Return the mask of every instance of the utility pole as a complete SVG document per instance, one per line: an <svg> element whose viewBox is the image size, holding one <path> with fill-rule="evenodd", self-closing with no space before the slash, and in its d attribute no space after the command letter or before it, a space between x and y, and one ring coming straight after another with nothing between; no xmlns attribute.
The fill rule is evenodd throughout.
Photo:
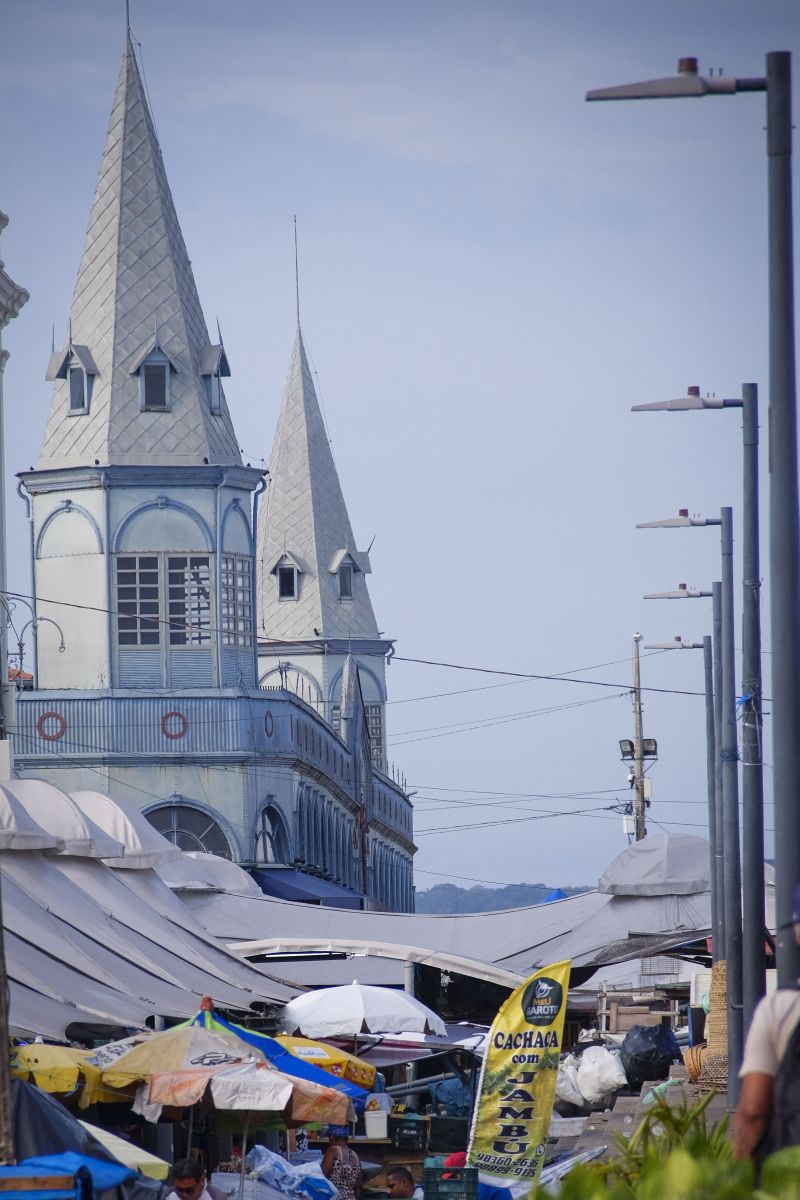
<svg viewBox="0 0 800 1200"><path fill-rule="evenodd" d="M633 638L633 673L634 753L633 766L635 795L634 800L634 837L637 842L643 840L646 836L645 807L645 792L643 730L640 665L640 644L643 636L637 632Z"/></svg>
<svg viewBox="0 0 800 1200"><path fill-rule="evenodd" d="M14 1164L15 1159L10 1091L10 1073L8 989L2 918L2 902L0 898L0 1165ZM13 726L14 689L8 685L7 614L4 608L0 617L0 688L2 692L2 727L0 731L0 778L10 778L13 759L9 733ZM3 374L8 355L0 343L0 594L5 606L7 599L5 516L5 490L3 412ZM16 284L6 273L0 259L0 332L15 315L29 298L29 293ZM0 211L0 233L8 223L7 216Z"/></svg>

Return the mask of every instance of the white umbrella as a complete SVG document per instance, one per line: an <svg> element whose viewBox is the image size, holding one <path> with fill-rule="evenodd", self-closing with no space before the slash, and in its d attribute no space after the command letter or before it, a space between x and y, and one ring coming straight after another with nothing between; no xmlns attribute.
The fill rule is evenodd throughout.
<svg viewBox="0 0 800 1200"><path fill-rule="evenodd" d="M298 1031L308 1038L342 1037L374 1032L389 1033L416 1032L446 1036L445 1024L435 1012L405 992L383 987L362 985L355 981L350 985L324 988L298 996L285 1006L283 1015L284 1027L289 1034Z"/></svg>

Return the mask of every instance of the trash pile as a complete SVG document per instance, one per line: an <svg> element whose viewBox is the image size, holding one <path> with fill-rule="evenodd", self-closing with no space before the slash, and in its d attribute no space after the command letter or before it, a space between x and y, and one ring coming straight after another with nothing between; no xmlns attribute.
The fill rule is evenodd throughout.
<svg viewBox="0 0 800 1200"><path fill-rule="evenodd" d="M574 1051L563 1058L559 1066L555 1097L555 1110L562 1116L577 1116L609 1108L615 1094L625 1087L638 1091L645 1082L665 1080L668 1076L672 1062L682 1058L674 1032L661 1024L653 1026L636 1025L629 1030L620 1047L598 1033L590 1043L578 1043Z"/></svg>

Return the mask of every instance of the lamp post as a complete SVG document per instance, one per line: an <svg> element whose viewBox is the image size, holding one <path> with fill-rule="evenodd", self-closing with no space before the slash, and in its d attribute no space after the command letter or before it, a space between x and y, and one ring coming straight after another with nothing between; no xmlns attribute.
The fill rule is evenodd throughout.
<svg viewBox="0 0 800 1200"><path fill-rule="evenodd" d="M650 644L644 647L649 650L702 650L704 661L704 679L706 722L706 755L709 839L710 848L709 865L711 905L712 959L716 960L724 952L723 909L720 899L723 890L721 834L717 827L716 751L717 738L715 720L714 685L712 637L705 635L702 642L687 641L677 634L671 642Z"/></svg>
<svg viewBox="0 0 800 1200"><path fill-rule="evenodd" d="M739 1090L738 1070L741 1063L743 1043L742 915L739 834L736 720L733 578L732 509L722 508L720 519L696 520L702 524L720 524L722 557L721 620L714 612L715 638L719 627L721 651L721 714L718 723L718 759L721 765L721 809L715 804L716 830L722 829L723 883L721 894L724 910L724 950L727 984L728 1095L730 1103L735 1103ZM651 594L644 599L682 597L684 593L680 588L678 593ZM644 527L658 527L662 522L650 522ZM675 520L670 518L666 527L674 527Z"/></svg>
<svg viewBox="0 0 800 1200"><path fill-rule="evenodd" d="M742 825L743 986L744 1022L748 1028L756 1004L765 991L764 937L766 924L764 898L764 845L760 596L758 469L758 392L756 384L743 384L741 398L702 397L698 386L689 387L685 397L634 406L632 411L692 411L729 408L742 409L743 459L743 539L742 676Z"/></svg>
<svg viewBox="0 0 800 1200"><path fill-rule="evenodd" d="M766 76L755 78L700 77L695 58L680 59L675 77L589 92L586 100L611 100L686 97L766 91L768 178L768 242L770 399L770 589L772 669L777 951L778 986L791 986L800 974L800 948L792 937L792 892L800 877L800 809L795 796L800 770L800 517L798 513L798 481L791 158L792 150L791 55L783 50L766 55Z"/></svg>

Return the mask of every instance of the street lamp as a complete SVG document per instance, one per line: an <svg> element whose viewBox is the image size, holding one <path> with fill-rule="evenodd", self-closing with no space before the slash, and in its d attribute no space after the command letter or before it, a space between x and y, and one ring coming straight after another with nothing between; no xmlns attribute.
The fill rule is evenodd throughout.
<svg viewBox="0 0 800 1200"><path fill-rule="evenodd" d="M792 148L791 55L784 50L766 54L766 76L757 78L700 77L695 58L680 59L677 77L588 92L587 101L687 97L744 92L766 92L768 176L770 426L770 573L772 668L777 952L778 986L792 986L800 973L800 948L793 939L791 920L793 888L800 878L800 809L795 794L800 771L800 516L798 512L798 482L791 159Z"/></svg>
<svg viewBox="0 0 800 1200"><path fill-rule="evenodd" d="M765 991L764 947L765 915L764 892L764 846L760 595L758 469L758 392L756 384L743 384L741 398L702 397L698 386L689 387L685 397L633 406L632 411L688 411L729 408L742 409L743 463L743 539L742 676L742 866L743 952L743 997L745 1026L749 1026L755 1006Z"/></svg>
<svg viewBox="0 0 800 1200"><path fill-rule="evenodd" d="M724 908L728 1014L728 1094L733 1100L738 1094L738 1069L741 1062L743 1042L743 1024L742 915L738 796L738 756L736 722L735 656L733 588L733 553L732 508L722 507L719 520L712 518L698 523L721 525L722 578L721 599L722 666L719 758L721 765L722 812L717 811L717 828L721 817L724 864L722 897ZM658 527L664 522L650 522L647 527Z"/></svg>
<svg viewBox="0 0 800 1200"><path fill-rule="evenodd" d="M717 782L716 755L717 736L715 708L714 660L711 636L705 636L702 642L687 641L677 634L671 642L648 644L645 648L649 650L703 650L706 718L707 783L710 860L709 870L710 878L712 945L712 959L717 960L724 951L724 910L722 901L724 884L721 828L718 829L717 808L722 800L717 794Z"/></svg>

